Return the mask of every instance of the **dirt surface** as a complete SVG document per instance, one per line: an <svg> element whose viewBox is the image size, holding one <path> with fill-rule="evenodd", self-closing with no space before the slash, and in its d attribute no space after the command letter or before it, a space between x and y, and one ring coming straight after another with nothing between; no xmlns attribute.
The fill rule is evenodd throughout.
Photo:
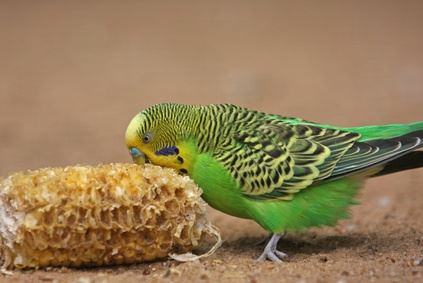
<svg viewBox="0 0 423 283"><path fill-rule="evenodd" d="M364 124L400 123L422 120L423 92L423 1L298 1L294 4L282 1L245 1L205 2L191 1L160 3L137 1L0 1L0 175L4 176L15 171L42 167L131 161L122 140L127 123L136 112L155 103L170 101L185 103L214 103L229 102L273 113L299 117L324 123L350 126ZM258 225L210 210L210 220L219 227L225 242L213 256L198 262L179 263L169 260L161 262L90 269L53 269L33 271L16 271L12 276L0 277L1 282L316 282L423 282L423 172L421 169L369 180L360 195L361 205L352 208L352 218L333 228L314 229L298 234L289 234L278 247L290 255L284 265L255 261L264 246L255 244L267 234Z"/></svg>

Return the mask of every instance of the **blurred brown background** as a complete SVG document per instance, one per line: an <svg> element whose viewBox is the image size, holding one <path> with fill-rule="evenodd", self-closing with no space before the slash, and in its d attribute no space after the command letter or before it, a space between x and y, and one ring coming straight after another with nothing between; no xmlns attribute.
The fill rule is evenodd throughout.
<svg viewBox="0 0 423 283"><path fill-rule="evenodd" d="M78 164L96 164L102 162L131 162L124 143L124 132L129 121L139 110L159 102L206 103L236 103L251 108L336 125L346 126L418 121L423 119L423 1L0 1L0 176L19 170ZM343 280L354 274L356 282L374 281L375 278L393 278L399 282L423 277L423 271L412 266L422 254L423 224L421 221L423 197L421 169L370 180L360 199L363 204L353 209L353 218L335 227L282 241L283 249L289 253L291 263L277 267L270 263L258 264L254 261L263 248L253 244L266 233L256 225L239 220L212 211L211 220L220 227L226 243L214 256L199 263L178 265L181 276L169 278L176 282L197 282L209 278L214 282L243 280L244 282L280 281L282 273L290 282L315 282L316 273L324 282L351 282ZM73 281L76 275L105 281L138 282L148 278L154 281L172 262L142 265L127 269L106 269L106 280L97 271L39 272L22 274L7 282L44 280L46 275Z"/></svg>
<svg viewBox="0 0 423 283"><path fill-rule="evenodd" d="M122 140L126 125L133 115L144 108L159 102L204 103L233 103L273 113L297 116L321 122L345 125L371 124L423 120L423 1L139 1L8 1L0 0L0 175L27 168L66 164L131 161Z"/></svg>

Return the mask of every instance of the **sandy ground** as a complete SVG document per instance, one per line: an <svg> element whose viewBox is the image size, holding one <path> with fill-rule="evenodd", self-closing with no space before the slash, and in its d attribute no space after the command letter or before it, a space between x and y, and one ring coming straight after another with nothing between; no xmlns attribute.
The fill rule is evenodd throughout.
<svg viewBox="0 0 423 283"><path fill-rule="evenodd" d="M14 171L41 167L130 161L122 138L129 119L138 111L157 102L206 103L230 102L269 112L340 125L376 124L422 120L423 90L423 34L423 5L421 1L323 1L319 2L297 1L293 4L281 1L207 1L201 4L197 1L158 3L139 1L68 1L0 1L0 175L4 176ZM213 256L198 262L178 263L169 260L153 263L90 269L56 269L16 272L10 277L0 277L1 282L324 282L423 282L423 176L422 169L369 180L360 195L361 205L352 208L352 218L333 228L314 229L298 234L289 234L278 247L290 255L285 264L261 263L254 261L264 247L255 244L267 234L253 222L238 219L210 210L210 220L219 227L225 242Z"/></svg>

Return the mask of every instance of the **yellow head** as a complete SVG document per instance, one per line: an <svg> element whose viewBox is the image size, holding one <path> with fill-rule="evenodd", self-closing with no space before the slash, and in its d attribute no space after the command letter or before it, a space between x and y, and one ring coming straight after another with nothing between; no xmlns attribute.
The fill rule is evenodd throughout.
<svg viewBox="0 0 423 283"><path fill-rule="evenodd" d="M182 173L187 173L190 166L189 161L190 155L186 146L187 139L189 138L189 130L187 118L190 116L189 113L193 108L192 106L173 104L159 104L146 109L138 114L132 119L127 128L125 138L127 146L135 163L140 164L147 162L166 167L174 168L178 170Z"/></svg>

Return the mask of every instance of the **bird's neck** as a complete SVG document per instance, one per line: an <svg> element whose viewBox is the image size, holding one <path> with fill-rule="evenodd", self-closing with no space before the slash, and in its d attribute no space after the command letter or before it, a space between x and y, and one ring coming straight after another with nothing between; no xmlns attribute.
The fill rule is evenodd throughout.
<svg viewBox="0 0 423 283"><path fill-rule="evenodd" d="M197 142L198 151L201 153L209 152L219 145L224 135L222 129L230 123L227 117L228 113L227 109L223 109L225 105L209 105L207 106L199 106L193 109L193 112L191 120L192 122L190 126L190 137Z"/></svg>

